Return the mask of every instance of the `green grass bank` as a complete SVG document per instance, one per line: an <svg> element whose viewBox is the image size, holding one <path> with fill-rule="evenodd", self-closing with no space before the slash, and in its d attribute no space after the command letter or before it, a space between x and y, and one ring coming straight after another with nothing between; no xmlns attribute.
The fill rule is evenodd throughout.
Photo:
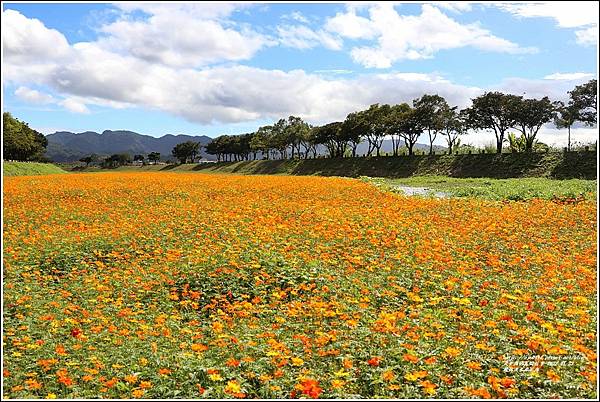
<svg viewBox="0 0 600 402"><path fill-rule="evenodd" d="M12 162L3 161L3 176L26 176L39 175L62 174L68 173L56 165L48 163L26 162Z"/></svg>
<svg viewBox="0 0 600 402"><path fill-rule="evenodd" d="M397 178L405 178L415 176L445 176L463 178L503 178L542 177L558 179L597 179L597 163L596 152L590 151L562 153L556 152L527 154L521 153L491 154L439 155L419 155L415 156L352 158L292 160L268 160L179 165L151 166L141 168L125 167L121 169L135 169L183 171L195 171L220 173L309 175L359 177L363 176Z"/></svg>

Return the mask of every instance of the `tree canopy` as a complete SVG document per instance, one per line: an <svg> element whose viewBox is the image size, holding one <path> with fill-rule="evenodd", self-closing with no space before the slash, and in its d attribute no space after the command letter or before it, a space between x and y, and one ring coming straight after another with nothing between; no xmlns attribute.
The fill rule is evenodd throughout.
<svg viewBox="0 0 600 402"><path fill-rule="evenodd" d="M195 161L196 157L199 153L200 148L200 144L198 142L190 141L180 143L175 146L172 151L173 156L179 160L183 164L189 161L192 163Z"/></svg>
<svg viewBox="0 0 600 402"><path fill-rule="evenodd" d="M7 112L3 112L3 145L4 159L22 161L41 161L45 159L44 156L48 142L44 135L30 128L27 123L20 121Z"/></svg>
<svg viewBox="0 0 600 402"><path fill-rule="evenodd" d="M571 103L577 111L578 115L577 120L578 120L589 126L594 126L597 122L597 80L595 79L584 84L576 86L575 89L569 92L571 100Z"/></svg>

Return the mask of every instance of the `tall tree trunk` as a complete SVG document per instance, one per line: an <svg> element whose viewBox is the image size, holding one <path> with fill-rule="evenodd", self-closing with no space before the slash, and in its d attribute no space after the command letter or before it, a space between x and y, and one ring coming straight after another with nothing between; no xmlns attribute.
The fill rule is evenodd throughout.
<svg viewBox="0 0 600 402"><path fill-rule="evenodd" d="M429 128L428 133L430 142L429 155L432 155L433 153L433 144L434 138L432 138L431 131Z"/></svg>
<svg viewBox="0 0 600 402"><path fill-rule="evenodd" d="M567 149L570 153L571 149L571 140L570 142L571 134L571 125L569 125L568 128L568 144Z"/></svg>
<svg viewBox="0 0 600 402"><path fill-rule="evenodd" d="M503 140L503 136L501 135L499 136L497 136L497 154L501 154L502 152Z"/></svg>

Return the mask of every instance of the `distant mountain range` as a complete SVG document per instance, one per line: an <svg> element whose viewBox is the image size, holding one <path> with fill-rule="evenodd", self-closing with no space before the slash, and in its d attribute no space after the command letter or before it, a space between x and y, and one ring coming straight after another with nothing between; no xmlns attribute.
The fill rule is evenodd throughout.
<svg viewBox="0 0 600 402"><path fill-rule="evenodd" d="M131 155L142 154L146 155L152 152L160 152L162 160L172 159L171 153L174 146L180 143L188 141L196 141L204 145L211 141L211 137L205 136L176 135L168 134L158 138L129 131L118 130L116 131L106 130L101 133L89 131L81 133L75 133L62 131L47 135L48 144L46 156L56 162L71 162L76 161L83 157L95 154L102 156L106 156L118 153L127 153ZM207 155L202 149L201 154L203 158L211 160L216 159L211 155Z"/></svg>
<svg viewBox="0 0 600 402"><path fill-rule="evenodd" d="M152 152L160 152L162 160L173 159L171 153L174 146L180 143L188 141L195 141L205 145L213 139L207 136L174 135L168 134L158 138L129 131L120 130L114 131L106 130L100 133L90 131L79 133L62 131L47 135L48 144L46 156L54 162L73 162L95 153L101 157L119 153L128 153L132 156L139 154L147 155ZM391 152L393 148L391 140L385 140L382 147L381 152ZM356 149L359 155L365 154L368 149L368 145L365 141ZM216 160L215 156L206 154L203 148L199 154L206 160ZM415 149L422 151L428 151L430 145L422 144L416 144ZM437 145L433 147L438 152L447 149ZM325 147L318 147L319 153L326 153Z"/></svg>

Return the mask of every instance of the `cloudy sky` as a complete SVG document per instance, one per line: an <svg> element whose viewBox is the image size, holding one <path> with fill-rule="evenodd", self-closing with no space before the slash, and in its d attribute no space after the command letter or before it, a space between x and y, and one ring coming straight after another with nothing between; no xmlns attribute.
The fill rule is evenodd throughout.
<svg viewBox="0 0 600 402"><path fill-rule="evenodd" d="M598 2L588 2L516 3L356 3L348 4L240 3L156 3L20 4L3 2L2 20L4 109L42 132L125 129L155 136L171 133L214 136L254 131L258 127L293 113L316 125L342 119L349 113L371 104L408 102L424 93L439 93L453 105L468 106L471 99L487 90L500 90L530 97L550 96L553 100L564 99L568 90L597 76ZM543 141L561 146L565 141L565 134L548 126L540 136ZM578 128L573 137L584 142L598 137L595 129ZM492 136L470 135L467 142L478 144L491 142Z"/></svg>

